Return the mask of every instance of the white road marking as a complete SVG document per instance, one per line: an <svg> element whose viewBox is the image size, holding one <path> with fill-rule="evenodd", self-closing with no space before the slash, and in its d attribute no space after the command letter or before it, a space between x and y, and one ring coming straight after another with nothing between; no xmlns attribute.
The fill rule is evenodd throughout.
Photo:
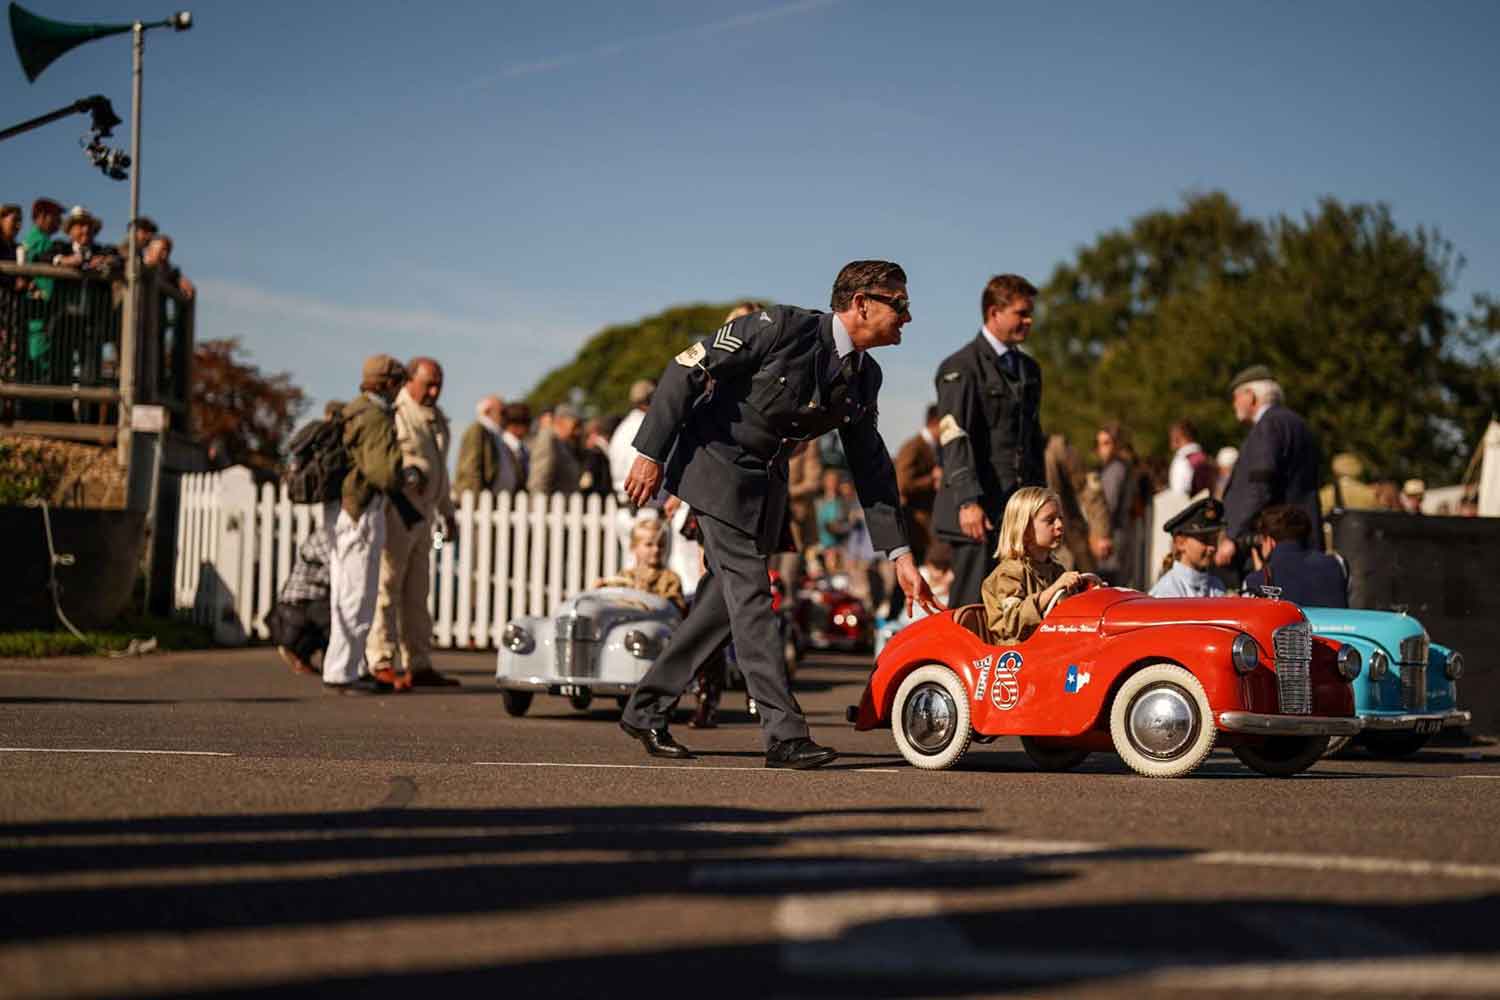
<svg viewBox="0 0 1500 1000"><path fill-rule="evenodd" d="M1166 969L1148 978L1152 987L1185 989L1200 993L1215 990L1249 990L1274 995L1295 995L1302 992L1401 995L1429 994L1494 996L1500 989L1500 959L1484 956L1432 955L1418 958L1306 961Z"/></svg>
<svg viewBox="0 0 1500 1000"><path fill-rule="evenodd" d="M580 768L593 769L637 769L685 772L726 771L757 773L795 773L790 769L681 764L673 765L585 763L549 762L495 761L473 761L475 766Z"/></svg>
<svg viewBox="0 0 1500 1000"><path fill-rule="evenodd" d="M865 924L874 919L894 917L932 917L941 913L941 901L936 893L901 891L864 891L811 895L789 895L780 900L773 914L773 927L780 937L799 940L828 939L836 938L852 925Z"/></svg>
<svg viewBox="0 0 1500 1000"><path fill-rule="evenodd" d="M1357 856L1219 851L1189 856L1188 860L1198 863L1354 873L1376 875L1396 875L1418 877L1437 877L1468 880L1500 881L1500 865L1493 865Z"/></svg>
<svg viewBox="0 0 1500 1000"><path fill-rule="evenodd" d="M1084 842L1009 838L981 835L959 834L914 835L904 836L898 833L889 837L869 838L852 842L864 846L925 850L970 852L991 858L1086 854L1112 850L1108 845Z"/></svg>
<svg viewBox="0 0 1500 1000"><path fill-rule="evenodd" d="M29 747L0 747L0 752L9 753L52 753L107 754L161 755L224 757L233 757L238 755L228 752L177 750L150 749L94 748L51 748Z"/></svg>
<svg viewBox="0 0 1500 1000"><path fill-rule="evenodd" d="M1458 779L1500 780L1500 775L1490 774L1463 774L1451 776Z"/></svg>

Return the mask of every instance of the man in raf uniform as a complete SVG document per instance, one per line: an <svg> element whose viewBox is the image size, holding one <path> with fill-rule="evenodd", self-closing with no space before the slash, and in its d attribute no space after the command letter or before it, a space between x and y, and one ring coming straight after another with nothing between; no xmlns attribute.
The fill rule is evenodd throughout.
<svg viewBox="0 0 1500 1000"><path fill-rule="evenodd" d="M1036 288L1020 276L1006 274L990 279L981 300L983 324L975 339L939 364L936 380L938 398L942 483L934 504L933 523L936 534L952 544L954 573L949 602L954 607L980 602L981 583L996 566L997 532L1009 495L1024 485L1045 485L1044 440L1039 420L1043 374L1038 363L1019 349L1030 333Z"/></svg>
<svg viewBox="0 0 1500 1000"><path fill-rule="evenodd" d="M666 488L697 512L709 573L701 582L691 611L633 693L620 724L654 756L685 758L693 755L667 731L668 713L697 670L732 637L749 692L759 707L769 767L812 769L833 760L837 753L810 740L807 721L791 692L772 603L766 562L783 540L788 496L788 456L798 443L838 428L875 548L893 558L902 589L927 610L938 608L910 553L892 462L876 427L877 399L883 375L868 349L900 342L902 325L910 319L905 272L892 262L858 261L845 266L834 283L829 314L776 305L736 319L678 355L666 368L634 444L638 452L624 489L633 503L644 504L654 497L665 476Z"/></svg>

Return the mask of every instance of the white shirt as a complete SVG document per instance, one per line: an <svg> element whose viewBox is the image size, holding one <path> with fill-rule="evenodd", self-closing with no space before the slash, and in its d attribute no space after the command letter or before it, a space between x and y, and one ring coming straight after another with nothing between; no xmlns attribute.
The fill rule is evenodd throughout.
<svg viewBox="0 0 1500 1000"><path fill-rule="evenodd" d="M980 331L986 340L994 350L998 357L1002 357L1007 353L1013 349L1010 345L1001 341L990 332L985 326L981 326Z"/></svg>
<svg viewBox="0 0 1500 1000"><path fill-rule="evenodd" d="M633 445L633 440L646 416L646 411L635 407L621 421L610 440L608 451L613 488L617 494L623 494L625 481L638 454Z"/></svg>
<svg viewBox="0 0 1500 1000"><path fill-rule="evenodd" d="M513 455L518 457L523 454L525 446L523 441L508 430L501 433L501 441L509 448Z"/></svg>
<svg viewBox="0 0 1500 1000"><path fill-rule="evenodd" d="M936 454L939 454L939 448L938 443L935 437L925 425L919 432L922 438Z"/></svg>
<svg viewBox="0 0 1500 1000"><path fill-rule="evenodd" d="M1265 403L1258 406L1254 413L1252 421L1252 426L1259 423L1265 412L1276 404L1270 403Z"/></svg>
<svg viewBox="0 0 1500 1000"><path fill-rule="evenodd" d="M1195 442L1189 442L1178 449L1174 454L1169 467L1169 486L1173 491L1189 496L1192 491L1193 469L1188 456L1202 452L1201 446Z"/></svg>

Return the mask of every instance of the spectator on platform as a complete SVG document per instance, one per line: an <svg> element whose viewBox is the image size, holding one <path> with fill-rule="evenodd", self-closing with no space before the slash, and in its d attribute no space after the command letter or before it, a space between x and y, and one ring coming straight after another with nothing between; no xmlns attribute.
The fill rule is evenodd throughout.
<svg viewBox="0 0 1500 1000"><path fill-rule="evenodd" d="M1191 497L1203 491L1212 489L1217 479L1217 470L1214 463L1202 449L1195 426L1186 419L1174 422L1168 429L1168 442L1173 454L1168 472L1168 487L1176 492Z"/></svg>
<svg viewBox="0 0 1500 1000"><path fill-rule="evenodd" d="M1255 595L1262 593L1263 586L1277 588L1282 599L1302 606L1343 608L1348 606L1348 569L1340 557L1323 553L1306 541L1313 536L1313 525L1305 509L1299 505L1283 504L1267 507L1259 516L1253 541L1257 567L1244 578L1244 593Z"/></svg>
<svg viewBox="0 0 1500 1000"><path fill-rule="evenodd" d="M10 203L0 205L0 261L7 263L19 263L17 253L23 220L21 205Z"/></svg>
<svg viewBox="0 0 1500 1000"><path fill-rule="evenodd" d="M122 273L121 262L112 249L95 243L95 238L102 225L99 219L82 206L75 206L63 220L62 226L66 241L54 244L51 262L55 266L76 268L102 276L115 277Z"/></svg>
<svg viewBox="0 0 1500 1000"><path fill-rule="evenodd" d="M143 264L146 269L157 274L164 283L177 290L187 298L194 298L195 288L192 282L182 274L181 270L171 263L171 255L174 244L170 237L164 234L154 237L146 247L143 254Z"/></svg>
<svg viewBox="0 0 1500 1000"><path fill-rule="evenodd" d="M377 353L363 363L359 396L344 409L344 445L352 467L343 483L341 500L325 504L324 527L330 536L330 589L331 617L330 640L323 666L323 683L330 692L371 695L389 693L393 688L370 675L365 651L377 601L381 555L385 539L385 507L390 503L406 503L402 489L422 487L420 472L405 468L393 414L394 401L406 379L405 368L391 356Z"/></svg>
<svg viewBox="0 0 1500 1000"><path fill-rule="evenodd" d="M527 485L528 492L544 496L557 493L568 494L578 492L583 469L579 438L580 420L577 412L570 404L560 404L552 409L550 425L539 431L535 439Z"/></svg>
<svg viewBox="0 0 1500 1000"><path fill-rule="evenodd" d="M395 399L394 418L404 468L419 473L419 484L407 487L404 495L422 518L409 526L393 505L385 510L385 539L380 558L379 590L370 642L373 677L398 689L459 686L459 682L436 671L431 658L433 624L427 601L430 585L434 527L440 522L445 539L456 540L458 532L448 473L448 455L451 438L447 417L437 404L443 385L443 369L436 360L418 356L407 365L408 380Z"/></svg>
<svg viewBox="0 0 1500 1000"><path fill-rule="evenodd" d="M455 492L461 494L466 491L478 494L482 492L499 493L501 451L506 447L502 439L501 419L504 403L498 395L486 395L476 406L476 421L466 431L461 441L454 483Z"/></svg>
<svg viewBox="0 0 1500 1000"><path fill-rule="evenodd" d="M11 381L16 377L20 344L20 292L27 286L23 278L7 278L0 282L0 380ZM23 262L24 250L18 242L23 221L22 208L16 204L0 204L0 260L7 264ZM8 413L12 405L9 399L0 404Z"/></svg>
<svg viewBox="0 0 1500 1000"><path fill-rule="evenodd" d="M293 568L279 595L278 601L266 615L265 622L279 654L294 672L309 675L318 675L329 642L330 626L330 545L328 532L314 529L298 547Z"/></svg>
<svg viewBox="0 0 1500 1000"><path fill-rule="evenodd" d="M50 304L55 288L55 278L39 277L29 281L30 297L24 308L27 336L24 357L29 369L23 376L23 380L48 381L51 374L50 356L51 336L48 326ZM54 237L60 226L64 208L59 203L47 198L38 198L32 205L33 224L23 237L24 263L51 264L53 255Z"/></svg>

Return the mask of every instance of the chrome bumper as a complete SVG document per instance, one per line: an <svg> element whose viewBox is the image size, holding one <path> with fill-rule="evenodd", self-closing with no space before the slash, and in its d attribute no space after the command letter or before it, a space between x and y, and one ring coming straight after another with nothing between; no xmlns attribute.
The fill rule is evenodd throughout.
<svg viewBox="0 0 1500 1000"><path fill-rule="evenodd" d="M497 686L504 690L526 691L546 693L561 693L556 690L565 686L589 691L593 694L603 696L618 696L632 694L636 684L613 681L601 681L596 678L531 678L497 677Z"/></svg>
<svg viewBox="0 0 1500 1000"><path fill-rule="evenodd" d="M1436 721L1440 722L1441 728L1457 728L1469 726L1472 718L1471 712L1464 710L1451 710L1446 712L1418 713L1395 715L1372 715L1362 716L1364 731L1402 731L1415 729L1418 723Z"/></svg>
<svg viewBox="0 0 1500 1000"><path fill-rule="evenodd" d="M1275 715L1237 711L1227 711L1219 714L1217 723L1221 729L1235 732L1259 735L1309 735L1350 736L1358 734L1364 726L1360 718L1289 715Z"/></svg>

